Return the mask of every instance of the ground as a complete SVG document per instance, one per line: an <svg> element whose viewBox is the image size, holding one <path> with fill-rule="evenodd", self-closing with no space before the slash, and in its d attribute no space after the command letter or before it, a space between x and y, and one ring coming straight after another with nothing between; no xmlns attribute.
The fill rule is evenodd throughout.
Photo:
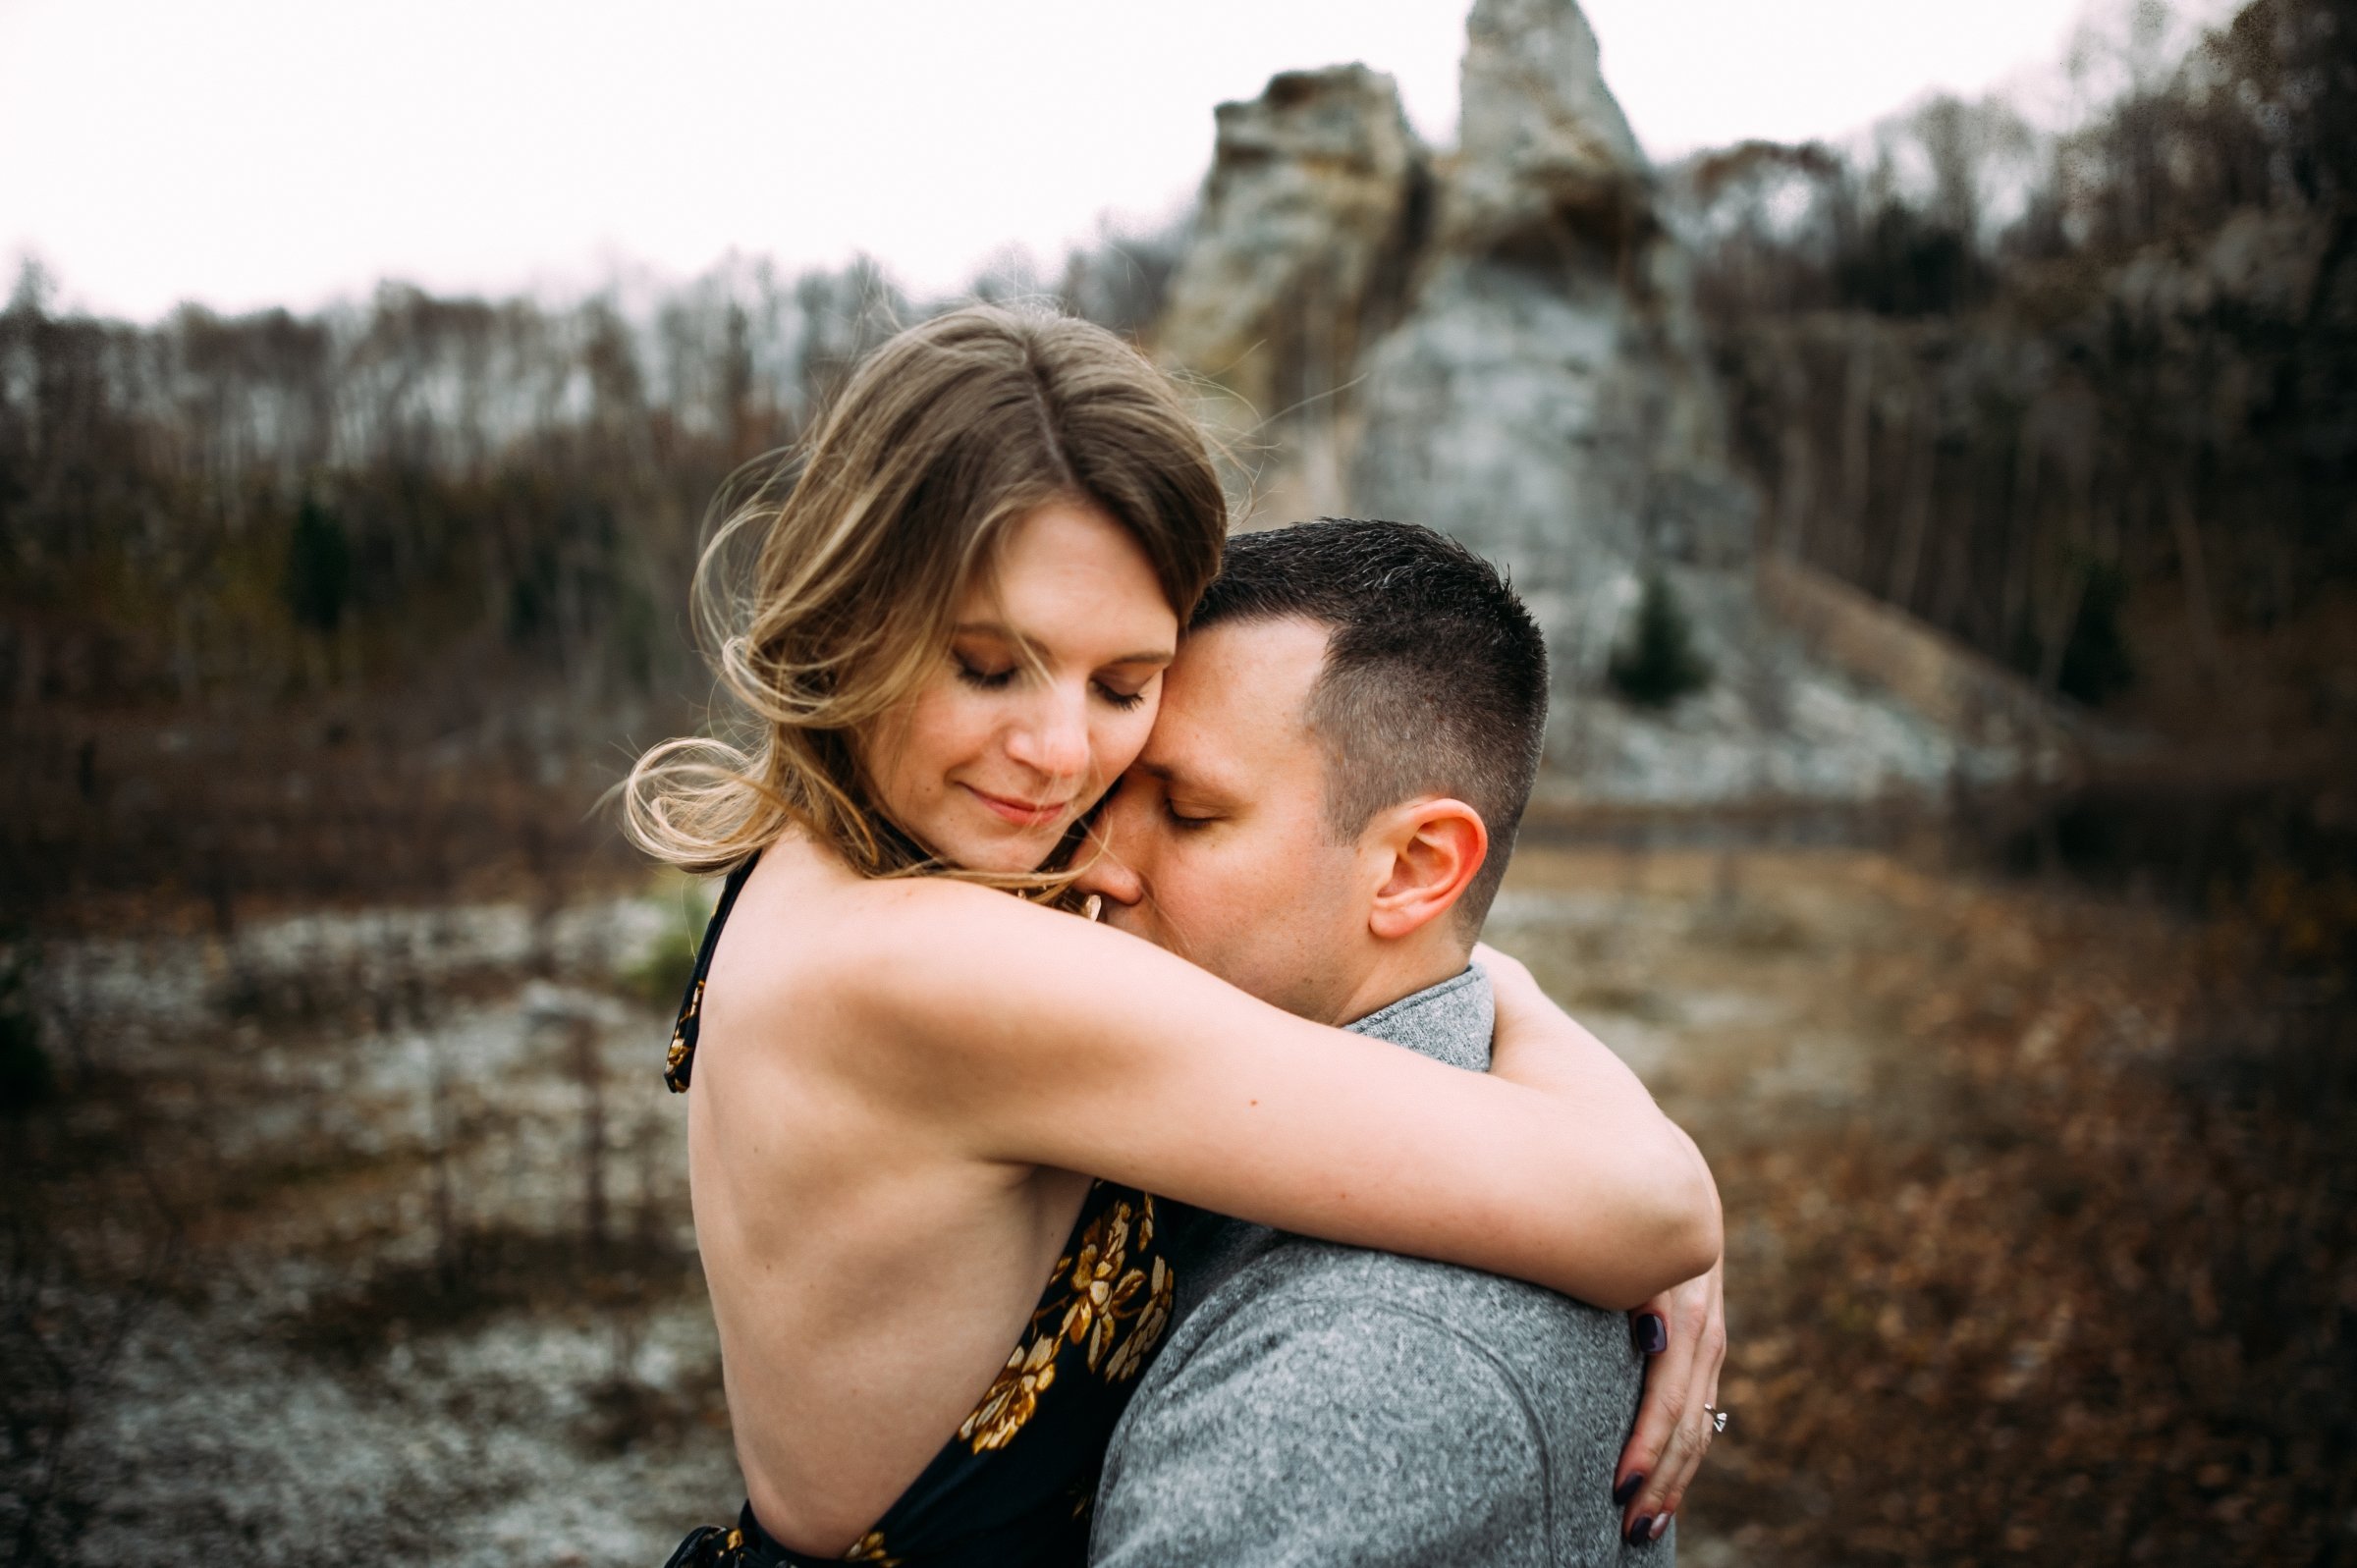
<svg viewBox="0 0 2357 1568"><path fill-rule="evenodd" d="M1680 1522L1688 1562L2330 1559L2357 1551L2347 1388L2357 1342L2347 1039L2309 1026L2341 1013L2338 973L2300 958L2317 923L2340 917L2299 887L2236 924L1949 865L1928 849L1617 849L1526 843L1489 931L1632 1064L1713 1160L1727 1211L1730 1357L1721 1401L1736 1412ZM0 1287L8 1428L0 1467L0 1553L19 1561L297 1562L331 1548L348 1562L654 1564L688 1524L722 1517L740 1496L685 1206L681 1103L661 1091L662 1004L696 913L678 888L535 917L516 908L277 917L236 932L47 946L33 976L59 1090L0 1122L10 1168Z"/></svg>
<svg viewBox="0 0 2357 1568"><path fill-rule="evenodd" d="M2333 1560L2357 1550L2347 1389L2357 1369L2357 1238L2345 1154L2355 1132L2344 983L2332 964L2357 905L2348 882L2260 876L2229 918L2204 918L2046 884L1992 880L1895 853L1541 853L1522 856L1492 929L1577 1013L1621 1050L1714 1162L1727 1214L1730 1354L1721 1402L1739 1414L1693 1495L1681 1538L1689 1562Z"/></svg>

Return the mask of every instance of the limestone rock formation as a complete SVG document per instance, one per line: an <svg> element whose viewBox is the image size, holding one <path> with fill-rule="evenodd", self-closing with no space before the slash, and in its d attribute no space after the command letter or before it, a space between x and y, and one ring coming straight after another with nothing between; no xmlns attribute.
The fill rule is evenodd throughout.
<svg viewBox="0 0 2357 1568"><path fill-rule="evenodd" d="M1469 18L1458 147L1429 155L1407 131L1391 79L1357 66L1280 75L1256 102L1224 105L1194 239L1154 342L1161 356L1236 394L1225 417L1257 466L1243 510L1251 526L1335 511L1422 521L1449 531L1507 568L1548 633L1557 677L1549 746L1556 781L1589 797L1694 802L1765 795L1853 797L2007 768L2007 756L1827 666L1762 610L1748 571L1753 500L1728 465L1718 393L1691 297L1687 254L1663 220L1655 179L1600 71L1597 41L1574 0L1477 0ZM1628 708L1605 690L1606 668L1650 572L1672 575L1718 680L1666 715Z"/></svg>
<svg viewBox="0 0 2357 1568"><path fill-rule="evenodd" d="M1747 547L1746 497L1727 473L1715 395L1676 243L1654 220L1649 170L1600 73L1595 39L1574 0L1480 0L1469 19L1460 140L1441 197L1442 222L1408 318L1367 356L1362 401L1365 429L1351 473L1351 503L1379 514L1436 519L1511 568L1526 591L1547 601L1550 630L1573 679L1598 675L1614 624L1597 600L1622 597L1631 570L1656 557L1730 565Z"/></svg>
<svg viewBox="0 0 2357 1568"><path fill-rule="evenodd" d="M1357 358L1364 341L1390 324L1401 301L1408 267L1423 241L1428 209L1428 156L1403 118L1393 78L1357 65L1279 74L1258 99L1219 105L1214 165L1201 193L1196 238L1173 278L1170 302L1154 336L1163 357L1229 390L1238 402L1226 420L1238 428L1256 426L1310 399L1331 395Z"/></svg>
<svg viewBox="0 0 2357 1568"><path fill-rule="evenodd" d="M1644 221L1647 163L1617 102L1602 81L1596 36L1572 0L1492 0L1476 6L1468 20L1468 48L1462 64L1458 158L1449 193L1450 243L1477 249L1491 233L1508 238L1530 234L1561 218L1569 228L1594 233Z"/></svg>

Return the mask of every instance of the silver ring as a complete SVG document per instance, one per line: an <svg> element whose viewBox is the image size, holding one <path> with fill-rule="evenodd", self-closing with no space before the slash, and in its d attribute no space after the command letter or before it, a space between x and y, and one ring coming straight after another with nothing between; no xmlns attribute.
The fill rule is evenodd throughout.
<svg viewBox="0 0 2357 1568"><path fill-rule="evenodd" d="M1712 1431L1716 1433L1725 1433L1731 1411L1720 1409L1706 1402L1702 1408L1711 1419Z"/></svg>

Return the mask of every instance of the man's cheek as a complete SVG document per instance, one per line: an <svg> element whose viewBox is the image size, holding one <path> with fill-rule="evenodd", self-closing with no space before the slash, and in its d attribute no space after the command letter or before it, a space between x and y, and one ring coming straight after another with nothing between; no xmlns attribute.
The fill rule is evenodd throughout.
<svg viewBox="0 0 2357 1568"><path fill-rule="evenodd" d="M1165 943L1175 950L1196 955L1205 952L1233 923L1249 918L1248 900L1238 898L1217 860L1190 843L1186 851L1170 856L1165 863L1163 880L1153 892L1155 915L1167 933Z"/></svg>

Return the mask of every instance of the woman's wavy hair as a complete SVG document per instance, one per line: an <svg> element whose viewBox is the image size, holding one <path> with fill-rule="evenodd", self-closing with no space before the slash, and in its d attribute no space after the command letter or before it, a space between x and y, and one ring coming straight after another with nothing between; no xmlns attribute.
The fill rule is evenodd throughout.
<svg viewBox="0 0 2357 1568"><path fill-rule="evenodd" d="M796 826L871 878L939 871L1024 891L1055 892L1070 875L991 876L942 864L880 812L858 762L853 738L910 699L944 655L959 596L994 565L1014 523L1044 505L1067 500L1098 507L1136 538L1181 625L1219 567L1228 511L1205 438L1169 377L1108 330L1044 310L974 304L899 332L856 367L811 437L756 498L729 514L702 552L690 593L696 624L729 704L737 740L702 735L663 741L639 758L621 789L626 835L652 857L699 874L734 867ZM728 564L754 535L760 540L749 584Z"/></svg>

